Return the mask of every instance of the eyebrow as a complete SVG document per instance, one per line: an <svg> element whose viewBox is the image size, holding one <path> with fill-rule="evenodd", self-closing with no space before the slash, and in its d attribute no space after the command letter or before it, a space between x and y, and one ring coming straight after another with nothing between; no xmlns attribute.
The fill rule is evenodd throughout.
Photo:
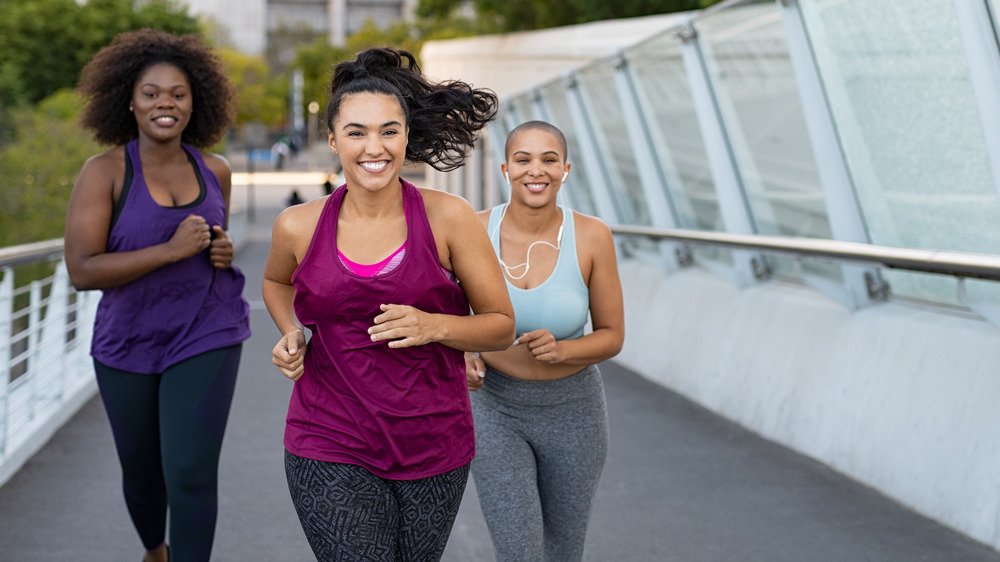
<svg viewBox="0 0 1000 562"><path fill-rule="evenodd" d="M553 151L549 150L551 151L546 151L541 154L544 155L553 155L559 157L560 155L557 151ZM531 156L531 153L530 153L526 151L519 151L514 151L513 155L523 154L524 155Z"/></svg>
<svg viewBox="0 0 1000 562"><path fill-rule="evenodd" d="M341 128L345 129L352 128L357 128L364 129L368 128L365 125L357 123L347 123ZM390 121L382 124L379 128L384 128L392 126L396 126L401 127L402 123L395 121Z"/></svg>

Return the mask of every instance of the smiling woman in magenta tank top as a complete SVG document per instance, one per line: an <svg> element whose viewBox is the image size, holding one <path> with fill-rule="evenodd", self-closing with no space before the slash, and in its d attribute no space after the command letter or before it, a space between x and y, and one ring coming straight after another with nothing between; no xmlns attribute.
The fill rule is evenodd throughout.
<svg viewBox="0 0 1000 562"><path fill-rule="evenodd" d="M415 187L398 176L405 160L427 163L439 169L454 169L475 140L476 132L495 116L496 96L461 83L431 84L422 77L409 52L374 48L336 66L326 115L330 147L342 163L345 182L329 196L284 210L275 222L263 287L265 302L282 336L273 350L273 364L294 383L285 429L285 464L290 494L311 547L318 560L439 560L464 491L475 445L462 351L508 348L514 339L513 313L497 260L472 208L462 199L440 191Z"/></svg>

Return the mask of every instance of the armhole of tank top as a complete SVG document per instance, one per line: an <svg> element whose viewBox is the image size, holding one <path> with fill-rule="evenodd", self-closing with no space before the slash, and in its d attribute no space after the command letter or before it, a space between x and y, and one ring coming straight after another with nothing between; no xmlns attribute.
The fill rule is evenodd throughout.
<svg viewBox="0 0 1000 562"><path fill-rule="evenodd" d="M337 191L336 189L332 195L326 200L311 237L305 254L292 273L290 280L293 284L303 269L310 261L318 243L317 237L317 233L323 226L328 217L327 216L331 211ZM339 261L338 250L336 244L335 235L334 238L333 248L334 254L333 259Z"/></svg>
<svg viewBox="0 0 1000 562"><path fill-rule="evenodd" d="M127 143L124 149L125 169L122 189L117 201L113 202L113 211L109 228L113 228L121 213L130 190L134 177L133 165L130 157L128 153Z"/></svg>

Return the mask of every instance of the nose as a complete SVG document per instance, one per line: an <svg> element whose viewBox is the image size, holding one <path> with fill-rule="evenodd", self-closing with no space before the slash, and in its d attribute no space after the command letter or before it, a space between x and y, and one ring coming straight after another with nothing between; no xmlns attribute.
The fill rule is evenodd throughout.
<svg viewBox="0 0 1000 562"><path fill-rule="evenodd" d="M368 155L372 156L376 156L381 154L383 150L383 146L382 141L380 135L370 135L366 144L365 150Z"/></svg>

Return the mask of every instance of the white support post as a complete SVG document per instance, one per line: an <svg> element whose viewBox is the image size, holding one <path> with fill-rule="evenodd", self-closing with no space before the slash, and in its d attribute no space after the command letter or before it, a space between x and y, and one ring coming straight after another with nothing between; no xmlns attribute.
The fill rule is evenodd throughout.
<svg viewBox="0 0 1000 562"><path fill-rule="evenodd" d="M500 170L500 164L506 161L504 149L506 134L499 124L494 122L488 125L488 138L491 152L495 161L495 165L491 173L496 179L494 183L495 189L489 193L488 192L484 198L485 207L489 208L508 200L510 199L509 186Z"/></svg>
<svg viewBox="0 0 1000 562"><path fill-rule="evenodd" d="M9 393L13 302L14 272L12 268L8 267L0 270L2 277L0 281L0 460L5 459L8 454L7 450L9 423Z"/></svg>
<svg viewBox="0 0 1000 562"><path fill-rule="evenodd" d="M837 240L866 243L870 242L851 176L843 153L810 40L797 0L779 0L778 4L789 48L789 54L802 104L807 129L816 162L817 174L823 191L826 210L833 238ZM848 304L858 308L884 297L887 287L878 269L845 263L841 265Z"/></svg>
<svg viewBox="0 0 1000 562"><path fill-rule="evenodd" d="M568 104L575 133L581 152L578 162L586 171L586 175L591 184L590 189L598 215L606 222L614 224L619 224L623 217L616 206L610 190L610 179L606 169L603 164L604 160L595 143L594 123L587 118L591 114L585 106L585 102L579 88L578 80L574 74L568 74L564 80Z"/></svg>
<svg viewBox="0 0 1000 562"><path fill-rule="evenodd" d="M678 222L670 199L664 172L660 165L660 159L655 148L664 149L664 147L657 147L650 130L651 117L652 113L644 105L638 91L637 79L624 53L619 53L615 66L615 85L622 108L626 129L639 174L640 182L653 226L668 228L678 228ZM662 241L658 245L668 271L672 271L679 268L689 252L684 244L672 241Z"/></svg>
<svg viewBox="0 0 1000 562"><path fill-rule="evenodd" d="M752 235L755 231L741 178L714 90L695 28L689 21L679 29L678 36L682 43L682 58L689 81L697 119L705 146L711 174L715 186L721 218L726 232ZM732 250L736 283L747 285L766 275L768 270L764 256L757 251Z"/></svg>
<svg viewBox="0 0 1000 562"><path fill-rule="evenodd" d="M45 354L58 353L57 372L54 377L57 383L49 394L55 401L62 401L63 397L67 394L66 389L71 380L68 369L68 350L66 337L69 317L68 310L68 303L69 280L65 262L61 261L56 265L51 288L45 323L46 327L43 340L46 344L43 346Z"/></svg>
<svg viewBox="0 0 1000 562"><path fill-rule="evenodd" d="M24 376L28 377L27 382L29 389L28 421L33 421L39 409L41 386L41 373L39 368L42 358L40 341L41 331L41 281L34 280L30 282L28 324L28 354L26 359L27 367Z"/></svg>
<svg viewBox="0 0 1000 562"><path fill-rule="evenodd" d="M995 189L1000 197L1000 124L1000 69L1000 54L997 34L986 0L954 0L962 43L965 49L971 79L983 127L987 152L990 162ZM1000 17L1000 13L993 16Z"/></svg>

